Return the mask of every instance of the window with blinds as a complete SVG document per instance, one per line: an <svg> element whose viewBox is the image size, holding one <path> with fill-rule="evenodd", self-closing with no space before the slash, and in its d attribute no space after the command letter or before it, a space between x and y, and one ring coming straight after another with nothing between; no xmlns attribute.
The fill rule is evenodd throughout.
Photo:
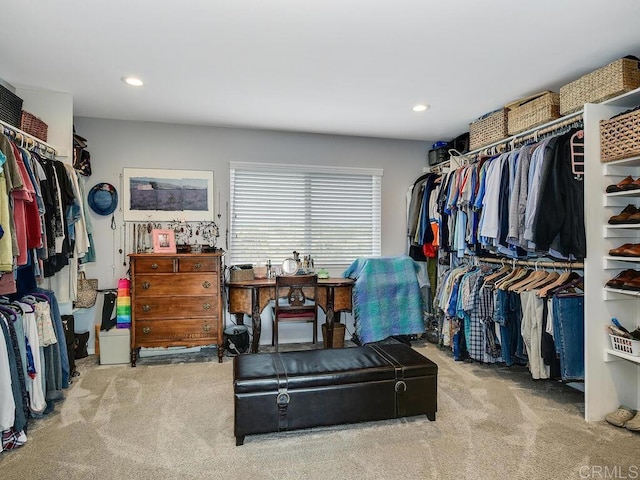
<svg viewBox="0 0 640 480"><path fill-rule="evenodd" d="M311 255L317 268L345 268L360 256L379 256L381 251L381 188L382 170L356 168L262 164L231 162L230 167L230 241L227 264L232 265L271 261L275 265L292 256L293 251L299 252L300 256Z"/></svg>

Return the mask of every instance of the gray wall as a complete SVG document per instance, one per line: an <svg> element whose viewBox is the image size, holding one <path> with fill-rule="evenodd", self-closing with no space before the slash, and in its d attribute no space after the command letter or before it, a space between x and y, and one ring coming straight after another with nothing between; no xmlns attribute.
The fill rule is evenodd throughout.
<svg viewBox="0 0 640 480"><path fill-rule="evenodd" d="M215 186L214 202L223 204L214 208L222 214L219 224L221 233L217 246L225 248L226 206L229 199L229 162L234 161L326 165L382 168L384 172L382 187L382 254L387 256L405 253L405 196L407 188L424 170L429 142L408 141L229 128L176 125L146 122L119 121L81 117L74 119L76 132L87 139L94 173L86 181L87 190L97 183L106 182L113 184L122 198L121 174L123 167L142 168L213 170ZM119 209L115 211L116 230L111 229L110 217L102 217L90 212L98 262L87 265L87 277L99 279L100 288L116 287L118 279L126 274L123 255L117 252L123 246L122 213ZM270 329L263 329L262 340L270 339ZM96 323L100 322L95 311Z"/></svg>

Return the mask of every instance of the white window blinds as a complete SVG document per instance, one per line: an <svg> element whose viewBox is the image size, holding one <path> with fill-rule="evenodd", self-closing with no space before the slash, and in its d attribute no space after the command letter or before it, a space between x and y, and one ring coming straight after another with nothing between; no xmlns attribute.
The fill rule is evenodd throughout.
<svg viewBox="0 0 640 480"><path fill-rule="evenodd" d="M302 256L311 254L317 268L346 268L358 256L379 256L381 251L381 188L382 170L332 167L261 164L231 162L230 167L230 241L228 259L230 265L270 260L276 265L296 251Z"/></svg>

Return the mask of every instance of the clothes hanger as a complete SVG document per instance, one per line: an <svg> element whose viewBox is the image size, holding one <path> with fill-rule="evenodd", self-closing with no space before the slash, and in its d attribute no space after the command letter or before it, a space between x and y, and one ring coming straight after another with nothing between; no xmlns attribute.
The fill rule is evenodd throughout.
<svg viewBox="0 0 640 480"><path fill-rule="evenodd" d="M522 269L522 268L513 266L515 267L510 267L510 272L505 276L496 282L495 283L495 288L500 288L504 283L508 282L512 279L519 274Z"/></svg>
<svg viewBox="0 0 640 480"><path fill-rule="evenodd" d="M502 266L497 270L493 272L495 273L490 274L484 278L484 282L490 282L502 276L508 272L509 272L511 268L509 265L505 264L503 260L501 260Z"/></svg>
<svg viewBox="0 0 640 480"><path fill-rule="evenodd" d="M537 294L540 297L544 297L549 296L549 292L553 289L562 285L578 277L579 275L572 271L568 270L568 271L563 272L559 275L558 279L540 290Z"/></svg>
<svg viewBox="0 0 640 480"><path fill-rule="evenodd" d="M543 280L548 276L549 272L545 270L538 269L537 262L536 263L535 269L534 273L521 282L509 288L509 289L520 293L524 292L529 286L537 283Z"/></svg>
<svg viewBox="0 0 640 480"><path fill-rule="evenodd" d="M533 272L532 270L526 268L518 267L515 269L516 273L508 278L500 282L500 285L496 287L503 290L508 290L508 287L521 280Z"/></svg>
<svg viewBox="0 0 640 480"><path fill-rule="evenodd" d="M560 274L556 271L551 272L547 271L547 275L536 282L534 282L526 287L524 291L530 291L539 288L541 288L557 280Z"/></svg>
<svg viewBox="0 0 640 480"><path fill-rule="evenodd" d="M572 172L578 179L584 175L584 130L579 130L571 136L570 142L571 156Z"/></svg>
<svg viewBox="0 0 640 480"><path fill-rule="evenodd" d="M555 296L566 296L570 295L572 296L580 294L575 290L582 290L584 293L584 278L576 274L576 278L575 278L570 281L551 290L550 295Z"/></svg>

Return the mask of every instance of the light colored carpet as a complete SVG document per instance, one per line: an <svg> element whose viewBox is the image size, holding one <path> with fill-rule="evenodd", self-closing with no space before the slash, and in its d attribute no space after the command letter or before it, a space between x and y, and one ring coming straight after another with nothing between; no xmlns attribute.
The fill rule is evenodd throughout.
<svg viewBox="0 0 640 480"><path fill-rule="evenodd" d="M640 472L640 435L602 423L586 423L583 419L583 394L555 381L533 381L525 368L480 365L454 362L449 354L430 344L417 344L413 347L439 364L437 421L431 423L425 416L361 424L320 428L276 434L246 436L245 445L236 448L233 432L232 358L227 358L219 365L214 354L191 355L190 360L179 364L173 357L142 358L135 369L125 365L99 366L93 356L79 362L80 375L66 392L66 400L49 416L30 423L28 444L14 451L0 453L0 477L4 479L154 479L347 479L566 479L599 478L597 472L617 472L617 478L638 478L629 475Z"/></svg>

